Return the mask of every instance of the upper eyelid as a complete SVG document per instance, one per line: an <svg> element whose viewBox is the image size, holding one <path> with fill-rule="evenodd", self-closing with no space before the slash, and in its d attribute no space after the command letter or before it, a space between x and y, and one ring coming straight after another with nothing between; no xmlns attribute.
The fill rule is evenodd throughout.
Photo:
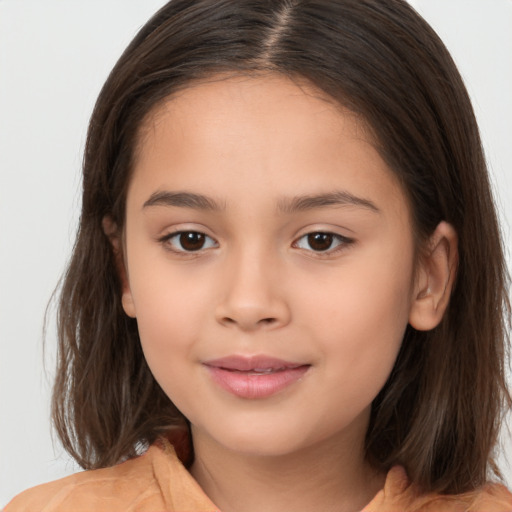
<svg viewBox="0 0 512 512"><path fill-rule="evenodd" d="M161 239L168 239L179 234L186 233L197 233L202 234L214 240L215 240L215 237L200 229L183 228L170 231L158 238ZM328 229L312 229L294 238L295 241L300 239L311 234L323 233L324 234L329 234L342 239L348 240L352 240L352 237L347 236Z"/></svg>
<svg viewBox="0 0 512 512"><path fill-rule="evenodd" d="M167 228L164 230L162 235L157 236L157 240L162 240L171 238L182 233L197 233L202 234L212 239L217 240L213 235L209 234L208 229L202 227L196 228L192 228L184 227L182 228Z"/></svg>
<svg viewBox="0 0 512 512"><path fill-rule="evenodd" d="M309 230L303 233L295 238L297 240L306 236L313 234L327 234L344 239L352 239L352 237L351 236L347 236L332 230L328 229L323 229L319 228L321 229L315 229Z"/></svg>

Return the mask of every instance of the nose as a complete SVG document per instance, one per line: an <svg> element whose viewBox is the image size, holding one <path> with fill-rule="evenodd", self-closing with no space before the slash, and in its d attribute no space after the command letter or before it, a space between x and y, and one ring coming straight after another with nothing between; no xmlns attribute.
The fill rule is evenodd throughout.
<svg viewBox="0 0 512 512"><path fill-rule="evenodd" d="M243 331L247 332L263 329L275 329L287 325L291 319L291 314L282 280L279 276L279 266L275 260L260 253L246 251L247 252L231 258L225 262L225 269L219 277L222 283L222 295L216 309L216 318L218 322L227 327L237 328Z"/></svg>

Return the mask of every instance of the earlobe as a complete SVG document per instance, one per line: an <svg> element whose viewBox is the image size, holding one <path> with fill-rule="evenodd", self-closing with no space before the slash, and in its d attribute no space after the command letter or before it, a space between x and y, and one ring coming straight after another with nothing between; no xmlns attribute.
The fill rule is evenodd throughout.
<svg viewBox="0 0 512 512"><path fill-rule="evenodd" d="M417 272L417 276L409 318L409 324L415 329L424 331L433 329L440 323L449 303L451 293L455 280L458 261L458 239L454 228L444 221L439 224L429 240L428 252L421 258Z"/></svg>
<svg viewBox="0 0 512 512"><path fill-rule="evenodd" d="M130 289L126 290L125 290L123 286L122 298L122 302L123 308L125 312L128 316L132 318L136 318L136 316L135 309Z"/></svg>
<svg viewBox="0 0 512 512"><path fill-rule="evenodd" d="M105 216L102 221L103 231L108 238L111 244L115 260L117 272L122 286L121 295L122 306L126 314L132 318L136 318L135 308L131 292L124 259L124 253L122 245L122 239L119 233L119 230L116 224L110 216Z"/></svg>

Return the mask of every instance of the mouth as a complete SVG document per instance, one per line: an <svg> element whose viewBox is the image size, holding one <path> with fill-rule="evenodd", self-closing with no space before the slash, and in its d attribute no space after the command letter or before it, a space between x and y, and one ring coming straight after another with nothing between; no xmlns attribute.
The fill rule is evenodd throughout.
<svg viewBox="0 0 512 512"><path fill-rule="evenodd" d="M223 389L240 398L250 399L267 398L300 381L310 368L310 364L291 362L265 356L252 356L248 357L238 356L232 356L224 358L207 361L203 363L215 383Z"/></svg>

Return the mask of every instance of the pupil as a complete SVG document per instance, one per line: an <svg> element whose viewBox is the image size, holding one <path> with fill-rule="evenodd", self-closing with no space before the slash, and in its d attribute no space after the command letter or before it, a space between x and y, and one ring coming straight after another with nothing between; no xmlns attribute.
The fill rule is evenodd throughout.
<svg viewBox="0 0 512 512"><path fill-rule="evenodd" d="M181 233L180 238L180 244L185 250L192 251L198 250L202 248L204 244L205 239L205 235L201 233L193 232L187 232L185 233Z"/></svg>
<svg viewBox="0 0 512 512"><path fill-rule="evenodd" d="M333 240L333 235L326 233L316 233L308 235L308 242L311 248L317 251L324 251L330 248L332 244Z"/></svg>

